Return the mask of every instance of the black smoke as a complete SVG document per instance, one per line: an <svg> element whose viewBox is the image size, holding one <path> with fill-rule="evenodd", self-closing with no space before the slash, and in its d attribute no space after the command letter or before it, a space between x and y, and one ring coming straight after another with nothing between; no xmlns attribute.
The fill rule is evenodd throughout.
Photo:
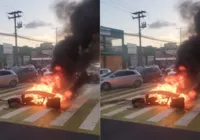
<svg viewBox="0 0 200 140"><path fill-rule="evenodd" d="M180 15L184 22L186 22L188 25L188 32L191 34L196 34L196 31L200 29L196 29L200 26L196 26L196 24L199 24L199 20L194 20L195 15L199 12L200 7L200 3L199 1L189 0L185 0L183 1L181 0L181 3L180 3L178 8L179 10Z"/></svg>
<svg viewBox="0 0 200 140"><path fill-rule="evenodd" d="M64 22L65 26L68 30L65 30L68 35L70 29L71 36L66 36L66 38L58 43L55 48L53 55L52 70L57 66L61 66L64 72L64 76L69 86L72 85L71 90L74 92L84 84L87 82L87 75L86 70L89 65L94 62L99 62L99 41L100 19L100 4L99 0L84 0L80 3L71 3L67 1L62 1L56 4L55 8L56 10L57 17ZM79 75L81 76L76 76Z"/></svg>
<svg viewBox="0 0 200 140"><path fill-rule="evenodd" d="M181 17L188 23L190 33L192 33L192 37L191 35L188 40L184 41L180 46L177 52L176 68L178 72L180 72L178 68L183 65L186 69L186 71L191 82L196 83L199 79L197 78L200 72L200 29L200 2L195 2L191 0L189 1L185 1L179 5Z"/></svg>

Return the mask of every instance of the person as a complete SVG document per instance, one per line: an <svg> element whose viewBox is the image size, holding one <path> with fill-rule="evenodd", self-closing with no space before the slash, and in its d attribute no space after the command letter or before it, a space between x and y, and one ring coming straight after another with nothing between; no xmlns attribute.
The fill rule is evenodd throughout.
<svg viewBox="0 0 200 140"><path fill-rule="evenodd" d="M99 10L100 12L100 5L99 0L84 0L79 4L75 7L74 11L71 15L70 19L71 29L72 35L68 36L57 44L53 52L53 58L51 71L55 72L55 67L59 66L62 68L63 72L64 81L65 85L68 85L64 88L71 90L74 96L75 95L76 95L78 89L88 82L88 75L86 71L87 67L92 63L98 61L99 61L99 51L100 53L99 41L100 15ZM77 76L77 73L79 73L79 76Z"/></svg>

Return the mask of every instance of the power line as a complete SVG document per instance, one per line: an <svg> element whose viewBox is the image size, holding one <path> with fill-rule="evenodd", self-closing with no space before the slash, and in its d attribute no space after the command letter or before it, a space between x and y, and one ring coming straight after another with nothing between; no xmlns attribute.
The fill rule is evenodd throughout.
<svg viewBox="0 0 200 140"><path fill-rule="evenodd" d="M106 4L110 6L118 9L119 11L119 9L124 12L129 13L131 13L131 11L130 11L125 8L125 9L117 5L115 5L115 6L110 4L110 3L107 2L109 1L101 1L101 3Z"/></svg>
<svg viewBox="0 0 200 140"><path fill-rule="evenodd" d="M25 39L31 41L39 42L44 43L45 42L50 43L54 43L52 42L46 41L32 38L24 36L18 35L18 38ZM13 34L5 33L0 32L0 35L3 36L14 37L14 35Z"/></svg>
<svg viewBox="0 0 200 140"><path fill-rule="evenodd" d="M111 0L111 1L120 6L126 9L128 9L129 12L129 9L131 14L132 9L129 8L123 5L117 1L113 0Z"/></svg>
<svg viewBox="0 0 200 140"><path fill-rule="evenodd" d="M147 39L156 41L168 43L169 42L174 43L178 43L173 41L167 40L165 40L152 37L144 35L141 35L141 37ZM131 36L138 37L139 35L135 33L124 33L124 35Z"/></svg>

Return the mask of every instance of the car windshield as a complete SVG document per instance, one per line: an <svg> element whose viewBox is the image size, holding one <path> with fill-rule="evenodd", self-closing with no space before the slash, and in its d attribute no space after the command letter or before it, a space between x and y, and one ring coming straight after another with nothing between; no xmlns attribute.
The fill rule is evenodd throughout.
<svg viewBox="0 0 200 140"><path fill-rule="evenodd" d="M105 77L109 76L114 72L110 72L106 74L100 77Z"/></svg>

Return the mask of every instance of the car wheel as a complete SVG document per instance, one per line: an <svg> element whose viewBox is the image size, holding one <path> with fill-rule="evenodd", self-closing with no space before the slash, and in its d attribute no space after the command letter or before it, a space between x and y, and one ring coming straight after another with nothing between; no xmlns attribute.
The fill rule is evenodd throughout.
<svg viewBox="0 0 200 140"><path fill-rule="evenodd" d="M111 88L111 84L106 82L107 83L103 83L101 86L101 89L104 90L110 90Z"/></svg>
<svg viewBox="0 0 200 140"><path fill-rule="evenodd" d="M9 85L11 87L16 87L17 83L17 81L16 80L12 80Z"/></svg>
<svg viewBox="0 0 200 140"><path fill-rule="evenodd" d="M134 83L134 87L140 87L142 83L140 80L136 80Z"/></svg>

